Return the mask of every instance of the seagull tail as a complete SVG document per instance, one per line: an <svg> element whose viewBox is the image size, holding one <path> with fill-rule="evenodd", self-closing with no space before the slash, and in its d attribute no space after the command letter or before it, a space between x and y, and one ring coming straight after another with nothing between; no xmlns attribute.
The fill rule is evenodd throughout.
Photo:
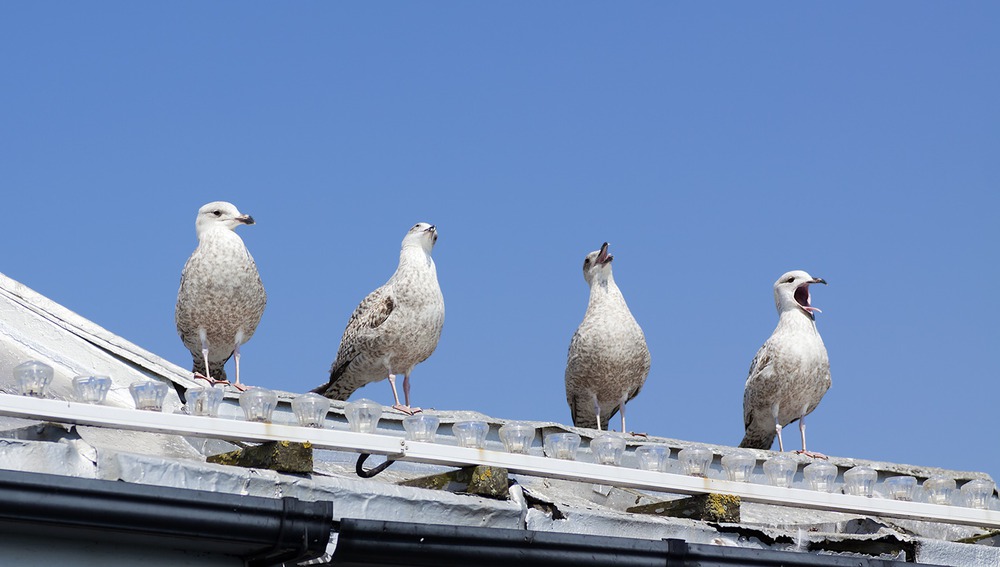
<svg viewBox="0 0 1000 567"><path fill-rule="evenodd" d="M349 388L346 380L340 380L347 366L339 368L332 368L328 382L313 389L311 392L317 393L333 400L346 401L354 391L358 389L357 387Z"/></svg>
<svg viewBox="0 0 1000 567"><path fill-rule="evenodd" d="M745 436L738 446L741 448L747 448L769 450L773 444L776 434L774 430L768 432L764 432L752 430L747 430Z"/></svg>
<svg viewBox="0 0 1000 567"><path fill-rule="evenodd" d="M593 415L585 416L575 414L571 417L573 417L573 426L580 428L586 428L597 429L597 422Z"/></svg>
<svg viewBox="0 0 1000 567"><path fill-rule="evenodd" d="M583 403L578 403L578 400L574 399L570 406L571 416L574 426L580 428L598 429L598 419L591 404ZM615 406L611 411L606 413L603 410L600 419L600 427L603 431L608 429L608 424L613 417L618 413L618 406Z"/></svg>
<svg viewBox="0 0 1000 567"><path fill-rule="evenodd" d="M322 395L333 400L346 401L349 396L354 392L352 391L345 391L337 386L339 385L335 383L326 383L311 390L311 392Z"/></svg>

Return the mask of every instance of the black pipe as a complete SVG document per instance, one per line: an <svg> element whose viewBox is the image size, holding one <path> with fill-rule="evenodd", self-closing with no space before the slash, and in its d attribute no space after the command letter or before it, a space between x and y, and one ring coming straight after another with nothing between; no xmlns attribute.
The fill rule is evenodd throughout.
<svg viewBox="0 0 1000 567"><path fill-rule="evenodd" d="M364 469L363 465L372 454L362 453L356 462L356 474L362 478L371 478L377 475L393 464L394 460L390 458L378 465L367 470Z"/></svg>
<svg viewBox="0 0 1000 567"><path fill-rule="evenodd" d="M307 502L292 498L276 499L35 473L0 470L0 529L47 535L59 534L99 540L103 539L186 550L197 550L241 557L251 567L274 565L286 561L303 561L323 555L331 534L333 502Z"/></svg>
<svg viewBox="0 0 1000 567"><path fill-rule="evenodd" d="M839 556L687 543L678 539L652 540L510 529L436 525L353 519L339 521L337 545L329 565L341 567L459 566L496 567L515 565L519 567L594 567L603 566L626 567L684 567L761 566L782 565L788 567L830 566L835 567L905 567L905 562L854 556Z"/></svg>

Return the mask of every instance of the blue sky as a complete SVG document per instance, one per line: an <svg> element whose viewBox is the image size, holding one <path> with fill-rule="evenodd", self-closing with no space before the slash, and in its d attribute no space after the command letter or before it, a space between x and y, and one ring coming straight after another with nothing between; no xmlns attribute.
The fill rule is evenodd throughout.
<svg viewBox="0 0 1000 567"><path fill-rule="evenodd" d="M586 253L610 241L616 279L647 336L653 367L644 391L628 406L629 429L694 441L734 445L742 438L742 392L750 360L777 323L770 285L786 270L804 269L829 281L812 292L832 366L833 386L808 422L810 448L827 454L987 472L1000 478L996 409L1000 155L1000 8L990 3L523 3L20 3L0 5L0 180L4 189L2 272L133 342L185 367L190 357L174 331L173 310L181 267L195 246L194 213L205 202L228 199L259 222L239 230L257 261L270 298L262 323L242 353L245 382L300 392L323 383L350 312L394 271L401 237L416 221L434 222L441 232L435 255L448 313L438 351L413 373L413 402L424 407L478 410L498 417L569 422L562 377L570 337L584 314L588 291L579 268ZM389 386L383 381L359 393L389 404Z"/></svg>

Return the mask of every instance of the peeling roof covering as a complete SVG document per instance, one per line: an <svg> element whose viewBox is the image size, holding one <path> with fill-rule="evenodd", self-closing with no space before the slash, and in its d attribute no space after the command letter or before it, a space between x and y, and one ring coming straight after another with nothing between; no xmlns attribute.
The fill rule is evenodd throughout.
<svg viewBox="0 0 1000 567"><path fill-rule="evenodd" d="M401 481L449 470L444 467L399 461L374 478L362 479L355 473L356 453L324 450L315 453L315 473L305 476L206 463L206 456L237 448L226 441L0 417L0 466L7 469L235 494L334 501L334 519L348 518L515 529L647 539L679 538L691 543L859 556L945 565L1000 564L995 535L984 529L939 523L901 520L742 502L740 523L728 524L625 512L629 507L671 499L680 496L517 474L507 501L447 491L399 486ZM187 371L132 344L0 274L0 392L15 392L10 369L29 358L50 364L56 370L49 397L72 400L72 377L81 374L106 374L114 380L106 405L133 408L127 385L136 380L151 379L172 383L163 411L182 412L182 402L177 392L196 385ZM963 482L987 474L830 457L840 474L854 465L865 464L877 470L880 477L911 475L921 479L940 474ZM473 418L491 423L488 449L503 450L496 432L504 420L469 411L433 411L440 419L439 442L452 445L450 424ZM402 437L402 414L384 413L377 432ZM695 443L674 439L634 436L627 444L662 443L676 452ZM597 432L547 421L531 424L544 432L573 431L588 439ZM242 419L236 392L229 392L219 418ZM275 423L293 423L289 402L294 394L282 392ZM345 403L333 402L327 426L346 428ZM716 452L709 476L722 476L719 457L734 448L701 444ZM760 462L773 453L759 450L756 477L762 474ZM536 435L534 451L541 451L541 435ZM810 458L792 455L803 464ZM802 482L801 466L795 482Z"/></svg>

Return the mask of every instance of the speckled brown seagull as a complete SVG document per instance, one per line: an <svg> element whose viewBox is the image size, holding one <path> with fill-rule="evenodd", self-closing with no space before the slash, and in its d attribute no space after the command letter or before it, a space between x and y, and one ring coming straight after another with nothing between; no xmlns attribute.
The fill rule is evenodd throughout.
<svg viewBox="0 0 1000 567"><path fill-rule="evenodd" d="M631 313L612 275L612 256L608 254L608 243L604 242L600 250L586 255L583 267L584 277L590 288L589 302L584 318L571 340L565 374L566 395L575 427L602 428L620 410L622 431L626 432L625 417L625 404L638 394L648 376L651 359L643 332Z"/></svg>
<svg viewBox="0 0 1000 567"><path fill-rule="evenodd" d="M744 393L745 436L739 446L747 448L770 449L776 435L779 443L779 450L784 451L781 431L783 426L798 420L802 444L801 453L816 457L823 455L807 452L804 417L815 409L831 384L831 378L827 352L816 326L814 314L820 310L812 306L809 285L819 283L826 284L825 280L813 277L805 271L796 270L785 273L774 284L774 295L779 318L777 326L770 337L759 350L752 361Z"/></svg>
<svg viewBox="0 0 1000 567"><path fill-rule="evenodd" d="M212 383L226 383L224 364L235 355L235 387L244 389L240 382L240 347L252 337L264 311L266 300L266 294L255 263L240 237L235 232L235 228L242 225L254 225L254 219L249 215L243 215L232 203L217 201L201 206L196 219L196 228L199 244L184 266L175 311L175 317L178 333L193 357L193 371L196 377L205 378Z"/></svg>
<svg viewBox="0 0 1000 567"><path fill-rule="evenodd" d="M415 366L429 357L437 346L443 326L445 312L443 297L437 280L435 264L431 256L438 234L435 225L421 222L412 227L403 239L397 270L386 283L367 296L351 315L341 340L336 359L331 367L329 381L313 391L336 400L346 400L352 393L366 384L388 378L394 398L393 408L411 414L421 410L410 406L410 374ZM404 374L403 386L405 405L400 404L395 382L397 374Z"/></svg>

